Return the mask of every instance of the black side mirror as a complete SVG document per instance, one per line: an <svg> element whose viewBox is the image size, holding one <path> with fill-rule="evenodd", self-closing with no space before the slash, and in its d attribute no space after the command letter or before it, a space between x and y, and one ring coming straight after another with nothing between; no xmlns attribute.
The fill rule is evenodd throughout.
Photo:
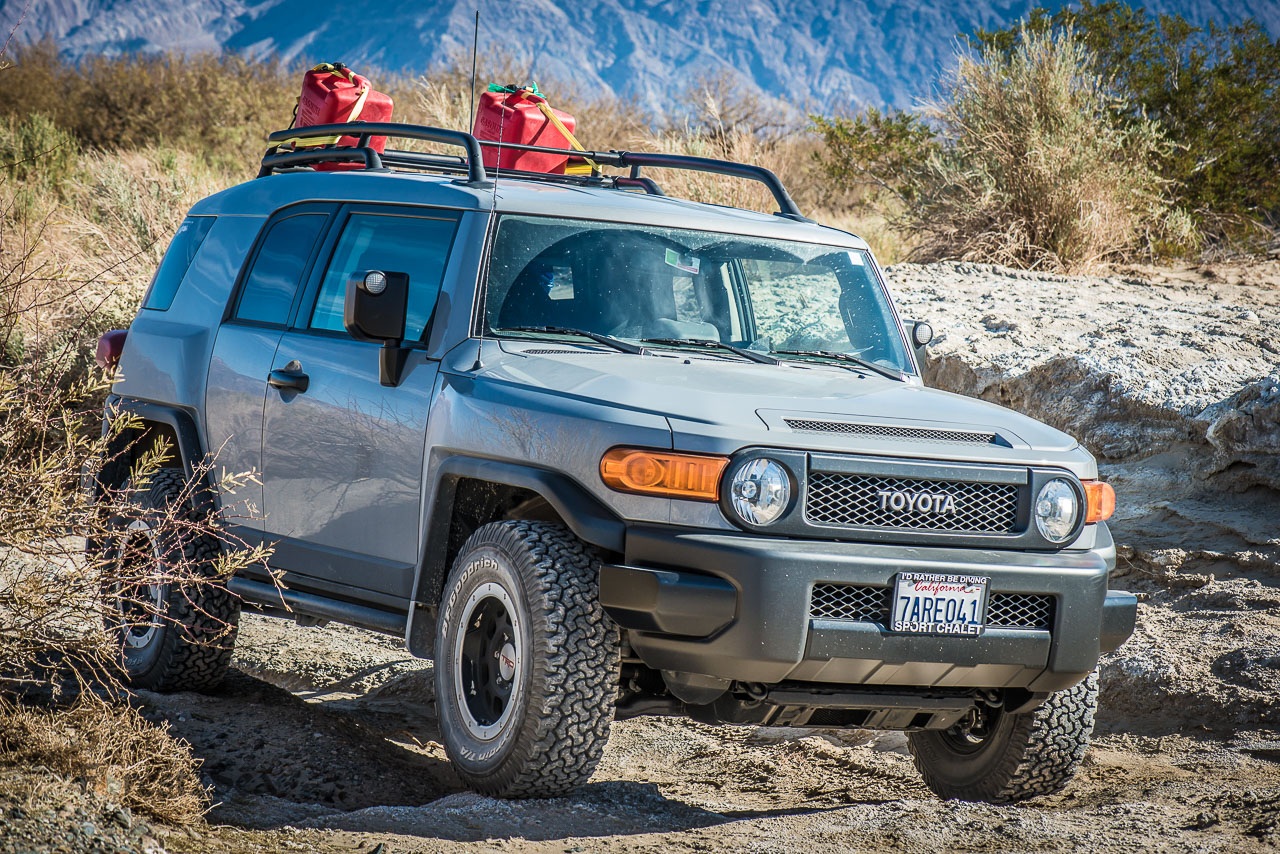
<svg viewBox="0 0 1280 854"><path fill-rule="evenodd" d="M406 324L409 277L407 273L374 271L356 273L347 283L344 306L344 326L354 339L382 343L383 347L380 353L380 383L385 386L399 385L409 351L402 346Z"/></svg>
<svg viewBox="0 0 1280 854"><path fill-rule="evenodd" d="M925 321L909 321L912 325L912 336L913 344L917 349L922 348L929 344L933 339L934 335L934 331L931 325Z"/></svg>
<svg viewBox="0 0 1280 854"><path fill-rule="evenodd" d="M911 331L912 344L915 351L917 362L922 374L926 360L926 346L934 339L934 329L927 321L907 320L906 323Z"/></svg>

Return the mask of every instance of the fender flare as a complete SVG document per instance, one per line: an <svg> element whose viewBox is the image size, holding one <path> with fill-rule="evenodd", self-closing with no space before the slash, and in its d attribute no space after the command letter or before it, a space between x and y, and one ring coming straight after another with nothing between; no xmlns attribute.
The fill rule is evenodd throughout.
<svg viewBox="0 0 1280 854"><path fill-rule="evenodd" d="M457 484L464 479L477 480L529 490L546 500L577 537L607 551L622 552L624 547L626 526L620 518L575 480L561 473L511 462L459 455L446 458L432 468L432 479L428 499L429 512L425 542L425 551L414 589L414 601L434 605L448 570L445 545L448 541Z"/></svg>
<svg viewBox="0 0 1280 854"><path fill-rule="evenodd" d="M207 458L194 417L186 409L136 399L110 395L105 403L103 430L105 435L110 421L125 413L135 416L143 421L162 424L170 428L176 438L176 451L188 480L196 476L198 466ZM212 486L207 472L204 478L209 489L195 490L196 500L215 501ZM122 473L117 470L110 473L118 479ZM108 473L104 470L103 474L104 480Z"/></svg>

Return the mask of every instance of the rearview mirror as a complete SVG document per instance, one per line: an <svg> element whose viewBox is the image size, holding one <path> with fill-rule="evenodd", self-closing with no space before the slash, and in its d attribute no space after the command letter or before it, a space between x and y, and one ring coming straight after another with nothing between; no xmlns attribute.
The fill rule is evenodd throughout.
<svg viewBox="0 0 1280 854"><path fill-rule="evenodd" d="M913 345L917 348L922 348L929 344L933 339L934 335L934 331L931 325L925 321L909 321L912 325L912 333Z"/></svg>

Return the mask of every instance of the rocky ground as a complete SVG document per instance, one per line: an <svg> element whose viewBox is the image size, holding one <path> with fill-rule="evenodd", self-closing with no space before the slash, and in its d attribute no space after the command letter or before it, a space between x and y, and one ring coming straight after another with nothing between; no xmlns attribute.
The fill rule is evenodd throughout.
<svg viewBox="0 0 1280 854"><path fill-rule="evenodd" d="M245 616L232 677L214 695L139 695L147 714L190 743L217 801L206 827L168 828L113 814L101 798L66 785L47 798L48 811L18 816L0 803L0 850L330 851L397 852L471 849L551 852L713 850L1074 850L1263 851L1280 847L1280 345L1271 336L1280 323L1280 264L1242 268L1120 271L1108 279L1041 276L972 265L897 266L889 274L905 316L930 320L938 331L927 376L931 384L1013 406L1078 434L1096 453L1121 502L1113 527L1123 555L1114 584L1140 593L1138 633L1102 665L1103 693L1097 737L1077 780L1062 794L1011 808L938 801L920 784L900 734L707 727L683 720L641 719L617 723L605 760L591 784L570 798L533 802L498 802L466 792L449 769L436 729L429 663L411 659L394 639L344 627L304 628L253 615Z"/></svg>

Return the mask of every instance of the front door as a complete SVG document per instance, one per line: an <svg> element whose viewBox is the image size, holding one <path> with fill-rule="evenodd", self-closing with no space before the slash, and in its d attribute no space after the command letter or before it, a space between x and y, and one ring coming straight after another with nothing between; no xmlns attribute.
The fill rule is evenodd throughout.
<svg viewBox="0 0 1280 854"><path fill-rule="evenodd" d="M349 207L339 214L343 221L322 272L315 276L292 327L281 336L271 367L277 383L267 389L263 421L262 481L264 486L265 538L276 543L272 564L287 570L297 583L308 577L323 591L350 585L397 599L407 599L422 548L420 531L426 425L439 366L421 348L412 351L399 386L387 388L379 384L378 345L354 340L345 331L342 314L347 284L355 273L376 270L408 273L410 292L405 346L423 345L430 324L457 223L452 214L372 207Z"/></svg>

